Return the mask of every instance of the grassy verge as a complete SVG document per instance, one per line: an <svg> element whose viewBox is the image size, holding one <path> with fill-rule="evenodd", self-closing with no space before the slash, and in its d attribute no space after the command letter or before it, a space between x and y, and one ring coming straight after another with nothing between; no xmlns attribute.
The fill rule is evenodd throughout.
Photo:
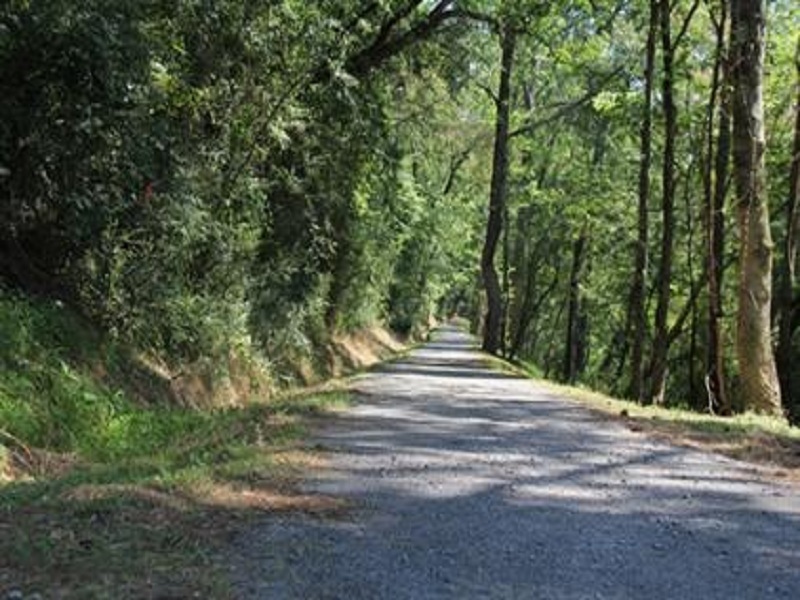
<svg viewBox="0 0 800 600"><path fill-rule="evenodd" d="M27 595L36 592L48 597L103 598L179 597L228 598L224 574L219 569L215 554L243 524L263 513L283 510L321 512L338 510L336 500L295 493L293 484L300 471L318 459L300 444L308 420L321 412L345 405L349 400L344 392L329 392L211 413L168 410L141 411L138 425L125 436L127 454L91 459L18 449L12 466L28 474L0 487L0 591L19 590Z"/></svg>
<svg viewBox="0 0 800 600"><path fill-rule="evenodd" d="M673 443L715 452L737 459L771 468L772 474L800 482L800 428L791 427L785 419L748 413L727 417L722 417L676 408L653 406L642 406L634 402L613 398L597 392L578 387L563 385L543 380L537 372L490 356L489 361L495 367L517 375L533 378L559 395L574 399L603 417L622 421L632 430L641 431Z"/></svg>
<svg viewBox="0 0 800 600"><path fill-rule="evenodd" d="M230 598L218 558L228 539L244 524L267 511L335 512L339 507L333 499L299 494L294 484L301 471L320 459L303 445L305 431L315 416L350 402L342 386L291 393L239 408L197 410L179 407L148 379L140 394L132 394L125 378L131 365L124 348L107 343L88 324L55 303L22 298L0 290L0 599L17 589L26 598L37 593L47 598Z"/></svg>

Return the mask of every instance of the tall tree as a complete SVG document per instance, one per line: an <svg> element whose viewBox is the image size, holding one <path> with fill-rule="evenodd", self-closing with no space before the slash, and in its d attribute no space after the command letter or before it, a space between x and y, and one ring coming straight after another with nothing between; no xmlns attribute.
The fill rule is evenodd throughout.
<svg viewBox="0 0 800 600"><path fill-rule="evenodd" d="M733 105L733 156L737 217L740 240L740 250L736 347L740 373L742 399L746 407L760 412L779 413L781 405L780 390L770 336L770 314L772 295L772 241L769 218L765 161L766 142L763 101L763 79L766 25L766 0L731 0Z"/></svg>
<svg viewBox="0 0 800 600"><path fill-rule="evenodd" d="M724 237L724 208L728 185L728 168L730 160L730 75L727 38L728 22L728 0L720 0L718 4L720 11L716 17L712 9L711 15L716 37L715 60L707 118L707 147L704 180L706 240L706 261L708 297L708 341L706 363L706 383L710 410L720 414L730 414L731 406L726 388L721 320L723 313L723 298L722 289ZM718 112L719 120L715 146L715 116Z"/></svg>
<svg viewBox="0 0 800 600"><path fill-rule="evenodd" d="M516 34L510 26L505 25L502 32L502 48L500 82L496 100L496 117L493 162L490 192L489 212L485 240L481 256L481 274L486 295L487 307L484 324L483 350L495 354L500 350L502 342L501 335L502 329L503 305L502 292L494 262L498 242L502 231L506 200L508 178L511 76L513 65L516 42Z"/></svg>
<svg viewBox="0 0 800 600"><path fill-rule="evenodd" d="M644 371L643 367L646 330L645 290L648 259L649 226L650 171L652 159L652 101L655 64L656 36L658 25L658 0L649 0L649 24L646 45L642 115L640 131L640 151L638 183L637 239L635 249L635 263L628 310L629 328L632 332L631 377L629 396L639 401L643 400L644 390Z"/></svg>
<svg viewBox="0 0 800 600"><path fill-rule="evenodd" d="M586 319L582 309L581 286L587 251L588 231L588 226L584 225L573 243L572 252L573 253L568 295L567 335L565 344L562 377L565 382L573 385L576 381L580 370L584 362L585 352Z"/></svg>
<svg viewBox="0 0 800 600"><path fill-rule="evenodd" d="M776 357L782 398L791 422L800 423L800 400L794 388L796 374L792 370L793 346L793 335L800 325L800 296L796 296L798 246L800 239L800 36L798 36L795 55L796 89L795 121L786 211L786 229L783 247L783 260L780 292L778 301L779 325L779 338Z"/></svg>
<svg viewBox="0 0 800 600"><path fill-rule="evenodd" d="M656 284L657 288L657 304L654 331L654 337L650 375L650 396L648 400L657 403L662 403L665 390L668 348L667 333L667 322L670 300L675 222L674 209L675 183L675 148L677 133L677 110L674 98L674 45L672 40L671 25L672 4L667 0L659 0L659 14L662 60L662 96L664 116L664 149L662 165L662 199L661 203L662 225L659 265Z"/></svg>
<svg viewBox="0 0 800 600"><path fill-rule="evenodd" d="M657 403L663 403L667 374L667 364L670 342L668 320L671 296L675 227L675 152L678 133L678 114L674 96L675 80L675 71L674 67L676 50L687 30L692 17L698 5L698 1L694 2L683 22L678 34L673 37L671 23L674 4L668 0L659 0L659 16L662 58L662 96L664 115L664 148L662 166L662 233L660 249L660 260L656 283L657 293L654 340L650 370L650 396L648 400Z"/></svg>

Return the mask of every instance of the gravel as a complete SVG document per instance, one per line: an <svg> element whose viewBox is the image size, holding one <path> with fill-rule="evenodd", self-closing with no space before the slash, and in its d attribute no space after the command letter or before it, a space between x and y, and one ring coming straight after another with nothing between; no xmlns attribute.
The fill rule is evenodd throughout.
<svg viewBox="0 0 800 600"><path fill-rule="evenodd" d="M533 382L487 369L468 335L443 327L430 344L356 382L361 403L320 430L315 441L330 450L330 465L307 481L306 491L349 499L353 507L344 518L270 517L235 541L229 560L236 598L303 599L629 599L739 599L800 598L800 494L797 489L764 480L753 467L729 459L663 443L603 419Z"/></svg>

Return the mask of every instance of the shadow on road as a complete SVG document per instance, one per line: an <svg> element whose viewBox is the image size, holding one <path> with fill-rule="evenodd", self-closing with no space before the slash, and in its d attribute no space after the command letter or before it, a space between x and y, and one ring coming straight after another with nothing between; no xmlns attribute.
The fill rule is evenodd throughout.
<svg viewBox="0 0 800 600"><path fill-rule="evenodd" d="M356 508L347 520L293 519L269 522L243 540L240 572L252 573L236 581L242 598L538 598L549 599L796 598L800 583L800 502L794 491L759 481L752 470L733 461L656 442L598 417L530 382L487 369L470 346L472 340L457 331L445 330L433 342L406 359L383 367L359 384L362 404L327 427L318 437L322 446L337 450L329 468L308 486L313 492L345 498Z"/></svg>

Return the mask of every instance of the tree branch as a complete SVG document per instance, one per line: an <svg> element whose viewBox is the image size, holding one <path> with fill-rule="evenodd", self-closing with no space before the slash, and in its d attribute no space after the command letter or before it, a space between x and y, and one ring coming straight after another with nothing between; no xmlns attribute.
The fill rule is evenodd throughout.
<svg viewBox="0 0 800 600"><path fill-rule="evenodd" d="M509 133L509 139L528 133L530 133L542 126L552 123L564 117L575 110L587 104L600 94L604 90L606 85L624 70L624 67L620 66L602 80L598 86L588 91L582 96L571 102L565 104L550 116L535 121L531 121L514 130Z"/></svg>
<svg viewBox="0 0 800 600"><path fill-rule="evenodd" d="M395 13L389 17L379 30L376 38L370 46L370 48L376 48L384 44L392 33L394 28L403 20L407 18L424 0L414 0L409 2Z"/></svg>
<svg viewBox="0 0 800 600"><path fill-rule="evenodd" d="M499 103L499 99L495 93L488 85L478 82L474 84L481 90L486 93L495 105L495 106Z"/></svg>
<svg viewBox="0 0 800 600"><path fill-rule="evenodd" d="M449 18L461 19L483 23L490 26L495 32L499 32L500 28L500 22L495 18L490 15L476 11L458 8L457 9L453 8L448 13Z"/></svg>
<svg viewBox="0 0 800 600"><path fill-rule="evenodd" d="M483 136L478 136L463 150L459 153L451 156L450 164L450 168L446 182L443 188L442 195L444 196L449 194L455 182L456 176L459 170L468 159L471 154L479 144L483 138Z"/></svg>
<svg viewBox="0 0 800 600"><path fill-rule="evenodd" d="M410 15L413 10L422 3L422 0L413 0L385 22L376 38L369 46L358 52L346 61L346 71L356 77L365 75L412 44L427 38L448 18L453 0L440 0L428 13L425 18L419 21L404 32L392 35L397 25Z"/></svg>
<svg viewBox="0 0 800 600"><path fill-rule="evenodd" d="M403 33L394 33L397 25L407 18L421 4L421 0L413 0L386 21L371 44L346 61L346 70L355 77L365 75L408 47L429 38L445 22L459 19L483 23L490 26L496 33L500 28L500 21L489 15L476 11L453 7L455 0L439 0L423 19L414 24Z"/></svg>
<svg viewBox="0 0 800 600"><path fill-rule="evenodd" d="M683 332L683 327L702 290L706 285L708 277L708 269L704 267L701 277L695 283L693 287L689 298L679 314L678 318L668 332L667 337L667 347L671 346ZM727 269L730 265L734 263L736 259L731 259L723 266L723 270Z"/></svg>
<svg viewBox="0 0 800 600"><path fill-rule="evenodd" d="M689 11L682 24L678 34L673 40L671 50L673 51L679 46L682 39L685 35L687 31L694 14L699 6L701 0L694 0L694 1Z"/></svg>

